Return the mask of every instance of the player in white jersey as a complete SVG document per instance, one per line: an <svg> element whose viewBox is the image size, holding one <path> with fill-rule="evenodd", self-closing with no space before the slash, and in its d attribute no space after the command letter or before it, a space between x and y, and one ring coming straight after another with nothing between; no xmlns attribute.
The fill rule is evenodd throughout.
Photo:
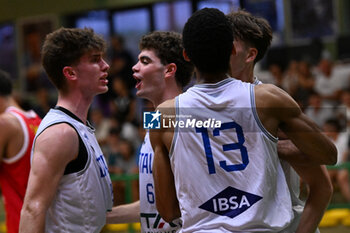
<svg viewBox="0 0 350 233"><path fill-rule="evenodd" d="M107 73L109 66L103 59L105 44L104 40L95 34L92 29L73 29L61 28L47 35L42 50L43 65L50 79L58 90L58 99L56 107L45 116L37 132L32 153L32 164L27 189L21 214L20 227L20 233L31 232L92 232L99 233L106 222L106 212L112 209L112 186L104 157L95 137L93 128L88 124L87 119L88 110L94 97L98 94L105 93L108 89Z"/></svg>
<svg viewBox="0 0 350 233"><path fill-rule="evenodd" d="M173 32L166 32L156 31L143 36L139 45L141 51L138 57L138 61L133 67L134 77L137 81L136 87L137 89L136 96L150 100L155 107L166 100L173 98L181 93L183 89L189 82L193 72L193 65L185 61L182 54L183 49L182 45L181 34ZM139 178L140 200L134 203L113 207L113 211L107 214L107 222L111 223L132 222L141 221L141 232L177 232L181 227L181 221L178 219L170 223L165 222L159 214L156 208L153 177L152 177L154 153L149 138L149 133L147 130L139 155Z"/></svg>
<svg viewBox="0 0 350 233"><path fill-rule="evenodd" d="M302 112L296 103L290 96L275 86L266 84L254 85L227 77L230 55L233 50L233 34L231 26L223 13L216 9L205 8L191 15L183 30L184 56L195 65L197 81L196 85L177 98L163 103L158 108L163 115L176 115L177 119L171 124L177 126L175 130L171 127L165 127L161 130L151 130L150 137L155 154L153 172L155 185L157 209L167 222L181 216L183 223L182 232L252 232L256 231L281 232L289 225L293 217L290 196L284 175L277 154L277 132L280 127L303 153L311 158L319 156L333 164L336 160L336 150L334 146ZM184 116L192 116L191 123L181 123L180 118Z"/></svg>
<svg viewBox="0 0 350 233"><path fill-rule="evenodd" d="M288 226L288 232L295 232L298 226L305 231L314 232L318 225L329 202L332 195L332 184L327 173L325 166L318 166L311 164L311 166L307 166L298 162L281 160L282 167L284 171L291 196L292 203L294 214L294 221ZM235 53L231 58L231 76L243 81L255 84L262 84L254 75L254 67L256 63L262 59L272 40L272 29L266 20L262 18L254 16L244 10L240 10L236 12L232 12L227 15L232 25L234 40ZM289 140L279 141L278 151L280 155L286 158L293 159L298 156L304 158L303 156L299 156L301 152L295 148ZM300 185L298 173L309 186L309 195L306 201L306 211L303 212L305 204L299 199ZM283 155L288 152L291 155Z"/></svg>

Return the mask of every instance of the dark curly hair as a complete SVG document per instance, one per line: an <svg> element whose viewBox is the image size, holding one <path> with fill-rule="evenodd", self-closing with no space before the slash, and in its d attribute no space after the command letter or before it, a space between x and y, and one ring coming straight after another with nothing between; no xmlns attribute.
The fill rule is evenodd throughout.
<svg viewBox="0 0 350 233"><path fill-rule="evenodd" d="M9 73L6 72L2 70L0 70L0 96L5 97L10 96L12 92L12 81L10 76Z"/></svg>
<svg viewBox="0 0 350 233"><path fill-rule="evenodd" d="M65 87L65 81L62 70L66 66L73 65L78 62L81 57L88 52L95 50L100 51L104 51L106 47L105 42L100 36L96 35L92 29L86 28L82 29L76 28L60 28L46 36L42 50L42 62L47 74L52 82L59 90L63 90Z"/></svg>
<svg viewBox="0 0 350 233"><path fill-rule="evenodd" d="M224 13L214 8L203 8L192 15L185 24L183 31L183 40L185 51L198 70L207 73L227 72L229 65L229 60L233 45L233 33L232 28Z"/></svg>
<svg viewBox="0 0 350 233"><path fill-rule="evenodd" d="M235 12L230 12L227 16L232 26L234 38L242 41L248 45L257 49L258 53L253 63L255 63L262 59L270 45L272 40L272 31L271 27L267 21L263 18L255 16L246 11L242 10L239 10Z"/></svg>
<svg viewBox="0 0 350 233"><path fill-rule="evenodd" d="M161 31L155 31L148 34L144 35L141 39L139 46L140 50L148 49L149 50L153 50L164 66L170 63L175 63L177 67L175 78L178 85L183 88L189 83L193 73L194 68L192 63L186 61L183 56L183 52L182 39L181 34L175 32Z"/></svg>

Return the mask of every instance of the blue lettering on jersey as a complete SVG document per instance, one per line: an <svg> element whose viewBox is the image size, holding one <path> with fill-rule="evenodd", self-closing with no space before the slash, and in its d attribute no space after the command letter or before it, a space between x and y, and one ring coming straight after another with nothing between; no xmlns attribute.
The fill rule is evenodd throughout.
<svg viewBox="0 0 350 233"><path fill-rule="evenodd" d="M103 155L101 155L97 158L96 159L96 160L98 163L100 171L101 178L105 177L105 176L109 175L108 171L108 167L107 166Z"/></svg>
<svg viewBox="0 0 350 233"><path fill-rule="evenodd" d="M240 190L229 186L219 193L200 206L198 207L200 208L216 214L233 218L239 215L244 212L257 202L263 198L257 195Z"/></svg>
<svg viewBox="0 0 350 233"><path fill-rule="evenodd" d="M143 173L152 174L152 168L153 154L151 153L140 153L139 158L139 167L140 173Z"/></svg>

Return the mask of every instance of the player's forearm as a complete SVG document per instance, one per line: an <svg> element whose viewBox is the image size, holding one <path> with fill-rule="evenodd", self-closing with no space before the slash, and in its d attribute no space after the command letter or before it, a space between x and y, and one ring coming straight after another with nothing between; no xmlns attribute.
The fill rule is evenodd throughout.
<svg viewBox="0 0 350 233"><path fill-rule="evenodd" d="M45 231L45 218L46 214L44 210L40 208L37 208L37 206L30 205L28 206L24 204L21 213L20 224L19 229L19 233L44 233Z"/></svg>
<svg viewBox="0 0 350 233"><path fill-rule="evenodd" d="M156 205L158 211L164 220L168 222L172 221L180 216L179 204L177 199L174 180L173 174L171 172L169 164L162 164L163 169L156 163L159 161L154 160L154 168L153 173L155 189Z"/></svg>
<svg viewBox="0 0 350 233"><path fill-rule="evenodd" d="M309 119L307 117L304 113L300 117L289 120L287 124L283 124L281 127L282 130L299 150L301 151L303 155L307 156L308 160L314 164L322 164L331 165L336 163L337 159L337 151L335 146L328 137L322 134L316 124Z"/></svg>
<svg viewBox="0 0 350 233"><path fill-rule="evenodd" d="M154 170L154 177L163 177L163 179L155 179L155 188L156 206L158 211L162 217L166 222L170 222L181 216L178 200L176 194L175 186L173 178L173 176L169 177L166 178L168 179L164 179L164 175L157 176L157 172L158 171Z"/></svg>
<svg viewBox="0 0 350 233"><path fill-rule="evenodd" d="M285 160L290 163L302 164L306 164L310 163L310 159L305 155L293 144L291 140L285 139L287 140L279 140L277 145L278 153L279 158Z"/></svg>
<svg viewBox="0 0 350 233"><path fill-rule="evenodd" d="M302 214L297 232L298 233L314 232L318 225L328 205L332 195L333 191L332 184L325 166L296 166L294 163L293 167L309 187L309 194L305 204L304 210Z"/></svg>
<svg viewBox="0 0 350 233"><path fill-rule="evenodd" d="M107 212L106 219L107 224L128 223L140 222L140 203L141 202L137 201L130 204L126 204L118 206L113 207L111 212Z"/></svg>
<svg viewBox="0 0 350 233"><path fill-rule="evenodd" d="M179 205L177 199L172 201L168 202L168 204L164 203L161 203L160 199L156 199L156 206L159 213L163 219L167 222L171 222L176 219L182 216L179 208Z"/></svg>
<svg viewBox="0 0 350 233"><path fill-rule="evenodd" d="M303 213L302 214L299 225L297 229L296 233L314 233L318 226L329 203L332 193L330 190L319 190L310 188L310 193L306 202Z"/></svg>

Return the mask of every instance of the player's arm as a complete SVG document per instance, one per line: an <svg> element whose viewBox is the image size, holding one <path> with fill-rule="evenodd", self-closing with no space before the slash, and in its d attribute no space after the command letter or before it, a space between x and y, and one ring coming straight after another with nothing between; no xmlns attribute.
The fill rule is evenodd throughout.
<svg viewBox="0 0 350 233"><path fill-rule="evenodd" d="M28 185L21 213L20 230L21 233L41 233L45 231L45 222L46 212L50 205L56 193L60 180L64 173L65 168L69 162L76 158L78 154L79 142L77 133L70 125L63 123L51 126L43 132L37 139L34 146L34 151L31 170L29 176Z"/></svg>
<svg viewBox="0 0 350 233"><path fill-rule="evenodd" d="M111 212L107 212L106 219L106 223L108 224L129 223L140 222L140 200L129 204L125 204L113 207Z"/></svg>
<svg viewBox="0 0 350 233"><path fill-rule="evenodd" d="M309 193L305 205L304 210L301 216L299 224L296 233L314 233L316 230L329 203L332 196L333 190L332 184L326 168L325 166L321 166L317 165L313 166L303 166L299 164L291 164L294 169L309 187Z"/></svg>
<svg viewBox="0 0 350 233"><path fill-rule="evenodd" d="M171 168L169 156L169 152L173 135L173 130L168 131L164 129L159 130L150 130L150 136L151 142L154 152L153 171L153 175L155 188L156 206L158 211L164 220L168 222L180 217L181 215L179 208L178 199L177 199L173 173ZM174 100L170 100L165 102L158 107L164 116L165 112L170 115L174 115L175 111L171 112L174 107Z"/></svg>
<svg viewBox="0 0 350 233"><path fill-rule="evenodd" d="M309 188L309 193L307 198L305 204L304 210L301 216L297 233L306 232L314 232L319 224L332 196L333 188L329 175L325 166L315 165L311 165L307 163L311 163L309 162L308 157L302 154L290 140L283 140L278 142L278 151L279 155L281 150L284 157L292 157L292 162L289 158L289 163Z"/></svg>
<svg viewBox="0 0 350 233"><path fill-rule="evenodd" d="M0 162L2 162L2 161L5 156L5 149L7 145L8 138L8 134L7 131L9 127L9 123L8 125L7 120L4 116L5 115L1 115L0 118L0 128L2 129L2 133L0 135Z"/></svg>
<svg viewBox="0 0 350 233"><path fill-rule="evenodd" d="M284 91L273 85L265 84L255 86L255 90L256 104L259 117L266 129L273 134L276 135L278 130L280 128L293 143L307 158L312 164L335 164L337 159L337 151L334 145L327 136L321 133L321 132L317 125L303 113L297 103Z"/></svg>
<svg viewBox="0 0 350 233"><path fill-rule="evenodd" d="M278 148L278 152L279 158L285 160L290 163L302 165L306 165L314 163L313 162L310 157L304 154L293 144L291 140L287 139L281 141L279 135Z"/></svg>

